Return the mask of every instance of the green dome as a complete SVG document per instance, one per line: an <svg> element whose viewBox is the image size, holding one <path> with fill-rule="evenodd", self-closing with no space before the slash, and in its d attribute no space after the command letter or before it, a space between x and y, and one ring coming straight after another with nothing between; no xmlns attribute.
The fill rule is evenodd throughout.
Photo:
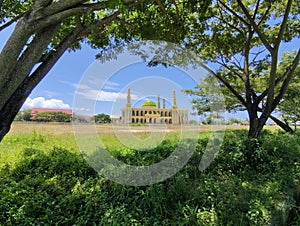
<svg viewBox="0 0 300 226"><path fill-rule="evenodd" d="M148 106L152 106L156 107L156 103L155 102L150 100L146 100L142 105L142 107Z"/></svg>

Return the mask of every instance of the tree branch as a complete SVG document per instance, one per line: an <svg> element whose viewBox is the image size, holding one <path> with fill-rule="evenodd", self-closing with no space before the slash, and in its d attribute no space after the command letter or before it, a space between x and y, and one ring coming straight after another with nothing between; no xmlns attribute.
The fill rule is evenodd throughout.
<svg viewBox="0 0 300 226"><path fill-rule="evenodd" d="M116 16L115 21L119 22L128 27L132 30L134 30L134 25L126 21L125 20L118 17L117 18Z"/></svg>
<svg viewBox="0 0 300 226"><path fill-rule="evenodd" d="M65 1L60 1L52 3L52 4L47 7L43 9L43 13L46 15L51 15L55 14L64 10L72 7L81 3L83 3L87 1L85 0L63 0ZM101 4L103 4L102 2Z"/></svg>
<svg viewBox="0 0 300 226"><path fill-rule="evenodd" d="M178 6L176 2L176 0L172 0L173 4L175 5L177 16L179 16L179 10Z"/></svg>
<svg viewBox="0 0 300 226"><path fill-rule="evenodd" d="M220 17L219 18L216 14L215 16L216 18L220 20L220 21L224 23L233 29L237 31L242 34L244 33L242 30L226 21L227 20L224 20L222 16ZM222 15L222 12L220 12L220 15Z"/></svg>
<svg viewBox="0 0 300 226"><path fill-rule="evenodd" d="M249 54L254 55L255 55L251 61L251 64L250 62L249 66L253 65L259 55L265 51L265 49L261 49L263 50L259 50L258 52L254 53L254 52Z"/></svg>
<svg viewBox="0 0 300 226"><path fill-rule="evenodd" d="M254 29L255 31L258 35L262 42L272 55L274 52L274 51L272 47L267 40L265 36L261 31L258 26L252 18L248 11L244 5L241 0L237 0L238 3L245 15L249 21L251 25Z"/></svg>
<svg viewBox="0 0 300 226"><path fill-rule="evenodd" d="M32 6L32 9L33 11L37 11L44 7L49 6L47 5L51 4L52 0L35 0Z"/></svg>
<svg viewBox="0 0 300 226"><path fill-rule="evenodd" d="M6 102L4 106L0 110L0 117L1 119L5 118L6 119L0 122L1 126L1 130L6 130L2 132L0 139L1 140L3 136L8 132L11 124L14 118L17 114L19 110L29 95L36 86L45 76L58 60L66 50L69 46L77 41L77 37L79 34L75 32L71 32L56 48L56 51L52 51L41 65L35 70L31 76L27 76L21 84Z"/></svg>
<svg viewBox="0 0 300 226"><path fill-rule="evenodd" d="M252 94L250 81L249 76L249 57L251 41L253 36L253 31L251 30L251 26L248 26L248 35L247 39L245 43L244 52L243 50L244 58L244 74L243 78L245 89L246 97L246 101L248 104L249 106L252 102ZM249 107L248 105L247 110Z"/></svg>
<svg viewBox="0 0 300 226"><path fill-rule="evenodd" d="M300 50L298 50L298 52L293 62L286 70L285 74L287 74L286 78L283 83L278 94L275 98L273 102L272 110L274 110L277 106L282 98L289 84L295 70L299 63L300 57Z"/></svg>
<svg viewBox="0 0 300 226"><path fill-rule="evenodd" d="M230 71L232 71L236 76L237 74L237 77L241 79L243 81L242 75L237 72L236 70L231 70L233 69L229 67L228 64L222 61L223 62L216 61L216 63L217 63L224 67ZM239 68L238 65L234 64L235 66Z"/></svg>
<svg viewBox="0 0 300 226"><path fill-rule="evenodd" d="M0 0L0 12L2 9L2 5L4 0Z"/></svg>
<svg viewBox="0 0 300 226"><path fill-rule="evenodd" d="M288 18L291 7L293 0L288 0L287 6L286 6L283 20L280 27L280 30L277 37L275 42L274 45L276 49L280 47L279 46L280 44L285 31L288 20Z"/></svg>
<svg viewBox="0 0 300 226"><path fill-rule="evenodd" d="M1 70L0 73L0 90L5 90L5 83L10 80L9 76L11 72L15 67L15 63L18 59L19 56L23 50L24 46L25 46L27 41L31 35L25 28L25 23L24 18L21 18L18 22L12 34L4 46L0 54L0 66ZM0 92L0 108L2 107L6 99L7 99L6 92Z"/></svg>
<svg viewBox="0 0 300 226"><path fill-rule="evenodd" d="M103 9L103 5L102 4L98 4L94 3L96 4L85 4L72 8L63 11L49 16L45 17L41 14L37 21L35 17L28 22L31 24L31 29L32 31L36 31L42 29L43 27L47 27L57 23L61 21L66 18L73 16L80 15L91 12L97 10Z"/></svg>
<svg viewBox="0 0 300 226"><path fill-rule="evenodd" d="M280 120L274 116L272 115L268 116L279 126L284 130L287 132L292 133L294 132L292 128L290 128L290 126ZM259 113L260 112L262 112L264 111L260 108L258 108Z"/></svg>
<svg viewBox="0 0 300 226"><path fill-rule="evenodd" d="M275 86L276 86L288 75L289 71L289 69L293 63L295 59L294 59L290 66L286 68L286 70L277 78L275 82ZM257 104L262 101L262 99L266 97L268 93L269 88L266 89L258 96L256 102L257 100Z"/></svg>
<svg viewBox="0 0 300 226"><path fill-rule="evenodd" d="M288 125L277 118L271 115L270 114L270 118L279 126L287 132L292 133L294 132L292 128Z"/></svg>
<svg viewBox="0 0 300 226"><path fill-rule="evenodd" d="M20 14L6 23L1 26L0 27L0 31L1 31L8 27L12 24L17 21L27 13L25 12L21 14Z"/></svg>
<svg viewBox="0 0 300 226"><path fill-rule="evenodd" d="M111 22L115 20L120 14L120 12L118 11L114 13L109 16L106 16L108 17L101 19L103 20L100 20L88 29L88 33L89 31L91 34L92 30L93 30L97 28L98 28L103 25Z"/></svg>
<svg viewBox="0 0 300 226"><path fill-rule="evenodd" d="M170 24L172 20L170 16L167 11L163 5L160 0L155 0L155 1L161 9L169 22Z"/></svg>
<svg viewBox="0 0 300 226"><path fill-rule="evenodd" d="M264 20L267 16L268 15L271 8L272 4L270 3L267 9L264 14L261 18L259 22L257 24L259 27L260 25Z"/></svg>
<svg viewBox="0 0 300 226"><path fill-rule="evenodd" d="M220 0L217 2L219 3L226 9L231 13L237 18L241 21L246 25L249 25L249 23L236 13L236 12L226 5L226 3L225 3Z"/></svg>
<svg viewBox="0 0 300 226"><path fill-rule="evenodd" d="M243 105L246 107L247 107L247 104L243 97L224 79L219 75L210 69L210 68L203 64L204 65L200 65L209 72L221 82L229 89L232 93L241 103Z"/></svg>
<svg viewBox="0 0 300 226"><path fill-rule="evenodd" d="M46 28L40 31L33 39L26 49L19 58L14 68L9 75L9 80L4 81L4 86L7 91L3 94L1 96L5 102L11 95L12 95L28 74L32 69L33 67L43 54L49 43L55 34L58 26L51 26L53 27Z"/></svg>
<svg viewBox="0 0 300 226"><path fill-rule="evenodd" d="M256 6L254 12L252 19L255 20L259 7L260 3L260 0L257 0Z"/></svg>

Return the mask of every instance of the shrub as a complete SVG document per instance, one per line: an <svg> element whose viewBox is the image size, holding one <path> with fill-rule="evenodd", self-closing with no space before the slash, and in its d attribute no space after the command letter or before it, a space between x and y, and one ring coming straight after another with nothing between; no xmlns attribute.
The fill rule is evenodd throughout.
<svg viewBox="0 0 300 226"><path fill-rule="evenodd" d="M300 157L299 134L291 135L278 132L270 133L264 133L260 140L249 140L245 135L245 131L227 131L223 144L214 162L203 172L198 171L198 166L208 141L208 136L201 136L195 152L189 162L174 176L162 182L149 186L133 187L117 184L98 175L87 163L82 156L62 148L53 147L47 153L35 148L24 148L17 164L4 164L0 171L0 223L4 225L176 225L299 225L300 213ZM176 146L176 142L165 140L161 145L149 152L143 152L127 149L114 150L113 154L120 160L129 164L153 164L170 155ZM48 137L43 137L44 142Z"/></svg>

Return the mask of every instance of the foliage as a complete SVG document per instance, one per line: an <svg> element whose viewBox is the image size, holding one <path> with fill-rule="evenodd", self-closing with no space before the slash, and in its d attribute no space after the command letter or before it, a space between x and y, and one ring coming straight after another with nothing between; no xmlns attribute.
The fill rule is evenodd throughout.
<svg viewBox="0 0 300 226"><path fill-rule="evenodd" d="M284 97L284 99L280 105L280 108L279 108L282 113L282 116L285 122L296 125L297 122L300 121L300 91L299 89L294 87L293 89L289 89L286 93Z"/></svg>
<svg viewBox="0 0 300 226"><path fill-rule="evenodd" d="M240 125L244 123L245 122L241 119L236 118L232 117L232 119L231 117L228 123L228 125L234 125L235 124Z"/></svg>
<svg viewBox="0 0 300 226"><path fill-rule="evenodd" d="M14 30L6 42L0 53L0 122L0 141L8 131L13 120L26 99L35 87L47 74L55 64L66 51L74 51L81 48L82 43L87 43L93 48L99 48L99 55L108 50L124 45L128 42L134 42L139 39L159 39L178 43L184 39L189 27L186 21L192 21L196 22L196 18L186 13L187 9L194 10L203 15L210 2L205 0L195 5L183 2L157 1L135 1L129 0L125 1L113 0L107 1L97 0L93 1L79 0L54 1L48 0L22 1L18 0L8 1L0 0L0 31L14 25ZM109 53L105 58L110 59ZM181 33L178 31L186 31Z"/></svg>
<svg viewBox="0 0 300 226"><path fill-rule="evenodd" d="M299 64L295 71L295 75L291 81L291 83L284 96L282 101L279 106L279 109L285 122L290 124L294 124L296 130L296 125L297 121L300 121L300 93L299 89L300 79L300 66ZM290 59L293 54L285 54L283 58L284 58L286 62L292 60ZM284 67L284 65L281 66Z"/></svg>
<svg viewBox="0 0 300 226"><path fill-rule="evenodd" d="M218 124L225 125L226 123L226 121L223 116L215 114L209 114L203 121L202 119L202 124L205 125L214 125Z"/></svg>
<svg viewBox="0 0 300 226"><path fill-rule="evenodd" d="M50 225L54 224L65 225L204 225L298 225L300 221L300 167L299 162L300 156L299 133L294 135L264 131L260 139L247 139L247 131L227 131L221 149L212 164L203 172L198 171L198 166L208 140L209 134L201 134L196 151L188 163L179 173L164 181L151 186L139 187L130 187L117 184L106 179L96 174L77 151L70 151L65 148L49 145L43 150L39 150L39 146L31 147L23 147L17 162L13 163L7 158L1 168L0 175L0 222L5 225L23 225L27 224L40 225ZM134 165L145 164L150 164L168 156L176 144L167 140L155 149L155 154L148 152L123 151L112 148L113 154L121 160ZM9 144L7 151L15 146L19 146L27 138L17 139L19 135L13 135L2 142L1 147ZM28 135L27 142L35 138L35 143L41 144L49 139L42 134ZM59 138L51 137L52 141Z"/></svg>
<svg viewBox="0 0 300 226"><path fill-rule="evenodd" d="M227 110L246 110L248 113L250 125L248 137L259 137L261 131L264 125L273 112L278 106L293 76L300 59L300 52L298 49L289 61L281 63L284 67L280 66L279 50L286 42L290 42L294 38L299 38L299 9L297 1L289 0L282 1L276 0L271 2L267 1L255 1L249 0L225 1L220 0L212 2L206 13L207 19L203 25L205 32L200 32L194 24L190 25L191 29L186 40L186 46L194 50L203 59L208 63L212 63L214 70L208 69L213 76L217 78L224 93ZM200 95L199 102L195 103L200 111L209 110L210 106L203 94L202 89L205 87L200 85L191 94ZM291 132L292 129L279 120L275 121L287 131Z"/></svg>
<svg viewBox="0 0 300 226"><path fill-rule="evenodd" d="M111 120L110 115L109 115L102 113L100 114L98 114L94 116L94 119L95 123L111 123Z"/></svg>
<svg viewBox="0 0 300 226"><path fill-rule="evenodd" d="M89 123L91 121L91 117L82 115L74 114L73 115L72 120L74 121L72 122L79 123Z"/></svg>
<svg viewBox="0 0 300 226"><path fill-rule="evenodd" d="M24 109L26 110L19 111L14 120L17 121L31 121L31 109Z"/></svg>
<svg viewBox="0 0 300 226"><path fill-rule="evenodd" d="M61 112L36 112L36 114L31 118L33 121L46 122L71 122L71 116L65 113Z"/></svg>

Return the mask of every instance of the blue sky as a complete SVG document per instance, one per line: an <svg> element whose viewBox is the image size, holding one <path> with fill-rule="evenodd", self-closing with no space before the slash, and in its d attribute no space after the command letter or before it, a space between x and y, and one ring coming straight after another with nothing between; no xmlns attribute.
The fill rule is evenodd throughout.
<svg viewBox="0 0 300 226"><path fill-rule="evenodd" d="M131 87L132 93L132 102L133 106L139 107L144 100L149 99L157 100L157 96L159 93L161 97L166 99L168 108L172 98L172 91L176 90L179 108L188 108L191 112L192 110L189 98L181 92L182 89L189 89L194 87L201 77L206 76L207 73L201 69L196 73L173 67L166 68L162 66L152 67L147 67L145 63L139 59L132 59L128 53L123 54L117 61L107 62L103 64L95 60L95 55L99 52L84 44L81 50L74 52L66 52L47 75L34 90L29 97L22 108L43 107L66 108L74 108L73 103L74 97L79 98L81 92L82 103L78 101L76 106L78 113L84 113L84 108L88 106L90 109L88 110L89 114L104 113L109 114L120 115L120 108L125 105L127 89ZM299 38L290 43L286 43L281 52L299 48L300 44ZM7 38L13 29L9 28L0 33L0 48L1 50ZM234 117L247 118L246 114L239 113L234 115L228 115L227 118L232 116ZM88 76L91 81L84 81ZM88 87L88 90L82 89Z"/></svg>

